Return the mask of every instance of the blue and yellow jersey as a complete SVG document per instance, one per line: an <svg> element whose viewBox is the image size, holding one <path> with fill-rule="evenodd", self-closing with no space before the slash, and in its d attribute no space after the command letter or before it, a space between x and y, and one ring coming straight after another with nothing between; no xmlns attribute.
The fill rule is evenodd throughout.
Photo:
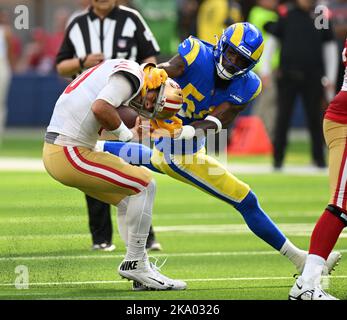
<svg viewBox="0 0 347 320"><path fill-rule="evenodd" d="M231 81L229 85L226 89L215 88L216 73L213 52L213 45L210 44L193 37L189 37L179 45L178 52L185 63L185 70L183 75L174 79L181 87L183 91L184 103L180 116L186 125L193 121L203 119L218 105L226 101L236 105L244 104L249 102L259 94L261 90L261 82L258 76L251 71Z"/></svg>
<svg viewBox="0 0 347 320"><path fill-rule="evenodd" d="M216 80L216 70L213 53L214 46L208 43L193 37L189 37L179 45L178 52L185 63L185 69L183 75L174 79L182 88L184 99L183 107L177 116L182 119L184 125L190 124L191 122L204 119L219 105L224 102L229 102L235 105L246 104L255 98L261 91L261 81L257 75L251 71L230 81L230 84L225 88L216 88L215 82ZM204 141L194 143L193 153L204 145ZM170 139L160 139L160 146L164 141ZM179 148L178 153L183 152L185 148Z"/></svg>

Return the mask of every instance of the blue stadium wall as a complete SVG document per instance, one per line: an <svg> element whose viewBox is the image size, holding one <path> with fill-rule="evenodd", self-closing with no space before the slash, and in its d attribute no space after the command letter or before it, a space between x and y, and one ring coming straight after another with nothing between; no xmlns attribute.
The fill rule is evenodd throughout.
<svg viewBox="0 0 347 320"><path fill-rule="evenodd" d="M7 127L44 127L48 125L56 100L66 87L67 81L55 74L41 76L34 73L26 73L28 74L14 75L10 87L8 101ZM292 119L292 126L295 127L300 128L305 126L305 117L299 99ZM242 114L247 115L251 113L251 107L245 110Z"/></svg>

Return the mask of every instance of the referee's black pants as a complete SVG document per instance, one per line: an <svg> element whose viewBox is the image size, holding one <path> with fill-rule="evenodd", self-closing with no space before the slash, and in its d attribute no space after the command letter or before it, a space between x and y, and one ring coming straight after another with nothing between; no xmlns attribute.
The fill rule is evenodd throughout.
<svg viewBox="0 0 347 320"><path fill-rule="evenodd" d="M275 124L274 145L274 167L279 168L282 166L288 141L288 132L297 96L301 95L306 117L306 122L310 133L311 143L311 153L314 164L320 167L325 167L326 165L324 154L324 142L322 126L323 114L322 101L323 93L323 89L321 81L322 74L314 71L307 72L297 71L281 71L278 77L277 83L278 87L277 106L278 110Z"/></svg>
<svg viewBox="0 0 347 320"><path fill-rule="evenodd" d="M86 194L86 199L88 208L89 222L89 226L92 237L93 244L112 243L112 237L113 231L111 217L111 212L110 205L99 200L93 198L87 195Z"/></svg>

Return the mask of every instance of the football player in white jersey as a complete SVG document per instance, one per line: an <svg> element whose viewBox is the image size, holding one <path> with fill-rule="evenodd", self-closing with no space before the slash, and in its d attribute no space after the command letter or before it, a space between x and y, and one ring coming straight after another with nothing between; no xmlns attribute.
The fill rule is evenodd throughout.
<svg viewBox="0 0 347 320"><path fill-rule="evenodd" d="M47 129L43 151L43 159L46 170L54 179L67 186L74 187L95 198L118 207L124 218L119 226L121 236L127 247L126 255L118 269L119 274L123 277L137 282L150 289L164 290L175 289L180 290L186 288L186 283L179 280L173 280L163 275L148 262L145 246L152 218L152 209L155 193L155 183L148 169L131 165L116 156L107 153L93 151L100 132L104 129L121 141L129 141L139 133L140 122L138 117L135 127L130 129L123 123L116 108L125 104L137 109L140 114L148 118L167 118L174 114L181 108L183 101L181 89L172 79L166 79L165 74L150 65L139 66L136 62L120 59L112 59L87 70L69 84L56 103L50 123ZM146 71L151 70L151 75Z"/></svg>

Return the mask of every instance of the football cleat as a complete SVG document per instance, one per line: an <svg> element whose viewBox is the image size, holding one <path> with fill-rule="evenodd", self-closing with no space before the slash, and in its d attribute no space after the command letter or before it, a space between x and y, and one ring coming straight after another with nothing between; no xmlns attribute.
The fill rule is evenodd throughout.
<svg viewBox="0 0 347 320"><path fill-rule="evenodd" d="M338 300L338 299L329 294L322 289L320 285L313 286L308 283L304 282L301 276L300 276L295 282L289 293L289 295L288 299L291 300Z"/></svg>
<svg viewBox="0 0 347 320"><path fill-rule="evenodd" d="M325 276L329 275L334 271L336 266L338 265L340 260L342 256L340 252L336 251L332 251L334 252L331 252L326 261L323 270L322 275ZM306 261L306 259L308 255L308 253L306 252L302 260L298 261L298 263L296 266L298 273L301 275L303 271Z"/></svg>
<svg viewBox="0 0 347 320"><path fill-rule="evenodd" d="M335 267L338 266L339 262L340 261L342 256L340 252L336 251L332 251L334 252L331 252L326 261L325 265L323 269L322 275L325 276L329 275L333 272L331 271L335 271Z"/></svg>
<svg viewBox="0 0 347 320"><path fill-rule="evenodd" d="M172 285L171 289L174 290L185 290L187 286L186 282L185 282L181 280L177 280L171 279L159 273L159 272L161 268L165 263L167 259L160 265L162 266L157 266L158 259L157 259L153 257L155 260L155 262L154 263L150 262L150 266L154 272L158 273L164 278L166 282L171 284ZM133 285L133 290L136 291L144 291L148 290L145 286L141 285L142 284L134 280Z"/></svg>
<svg viewBox="0 0 347 320"><path fill-rule="evenodd" d="M116 246L114 244L110 243L102 243L100 244L93 244L92 249L93 250L105 251L110 252L115 250L116 248Z"/></svg>
<svg viewBox="0 0 347 320"><path fill-rule="evenodd" d="M172 280L164 276L157 270L153 270L146 255L145 258L141 260L123 260L118 269L118 273L124 278L134 281L141 285L148 290L173 290L174 285Z"/></svg>

